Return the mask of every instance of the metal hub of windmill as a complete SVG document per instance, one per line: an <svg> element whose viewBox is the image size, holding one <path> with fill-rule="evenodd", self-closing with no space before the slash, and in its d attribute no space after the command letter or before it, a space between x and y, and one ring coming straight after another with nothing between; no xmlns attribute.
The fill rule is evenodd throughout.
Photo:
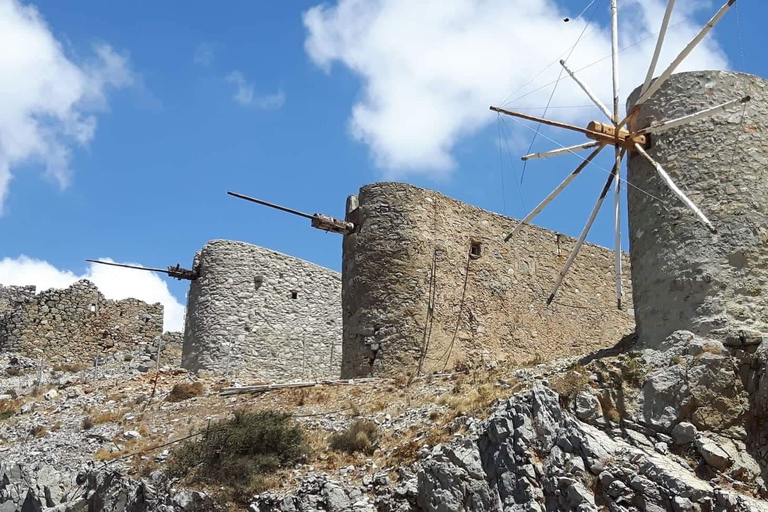
<svg viewBox="0 0 768 512"><path fill-rule="evenodd" d="M489 108L498 113L582 133L591 140L579 145L523 156L523 160L544 158L594 149L575 170L518 224L504 241L508 241L537 215L579 174L589 165L600 152L608 146L614 146L615 163L581 234L559 274L546 303L551 304L593 224L605 198L613 183L614 189L615 267L617 304L620 309L623 294L622 283L621 235L620 226L620 200L621 182L619 175L622 161L628 151L637 153L647 160L674 194L715 234L716 229L699 208L675 184L659 162L655 161L646 151L651 134L660 132L694 122L723 112L730 108L751 101L749 96L736 99L693 114L659 123L640 129L635 128L635 118L639 109L670 77L676 69L737 1L729 0L702 29L662 73L657 79L653 78L676 0L668 0L667 6L650 66L638 100L625 118L621 120L619 108L618 15L617 0L611 0L613 111L608 108L562 59L560 63L568 74L608 119L609 123L593 121L585 128L529 115L493 106Z"/></svg>

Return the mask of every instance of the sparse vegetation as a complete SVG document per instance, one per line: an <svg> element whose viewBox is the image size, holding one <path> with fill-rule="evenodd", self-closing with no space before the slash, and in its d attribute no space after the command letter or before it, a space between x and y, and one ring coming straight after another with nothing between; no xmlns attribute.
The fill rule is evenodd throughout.
<svg viewBox="0 0 768 512"><path fill-rule="evenodd" d="M648 373L647 365L640 354L636 352L631 352L623 363L622 366L622 377L624 381L635 387L639 387L643 384Z"/></svg>
<svg viewBox="0 0 768 512"><path fill-rule="evenodd" d="M168 473L174 477L185 477L192 481L228 486L234 491L233 498L237 500L248 499L251 495L264 489L270 474L281 468L290 467L303 460L308 456L309 449L304 431L292 422L288 415L269 412L254 413L237 411L233 419L213 423L200 440L186 442L174 450L168 462Z"/></svg>
<svg viewBox="0 0 768 512"><path fill-rule="evenodd" d="M19 403L15 400L3 399L5 400L0 400L0 421L8 419L19 411Z"/></svg>
<svg viewBox="0 0 768 512"><path fill-rule="evenodd" d="M46 436L48 432L47 428L45 426L41 425L35 425L30 431L30 435L31 435L36 438L41 438Z"/></svg>
<svg viewBox="0 0 768 512"><path fill-rule="evenodd" d="M204 385L199 381L193 382L195 383L184 382L176 384L172 389L167 398L167 401L174 402L178 402L202 395L205 390Z"/></svg>
<svg viewBox="0 0 768 512"><path fill-rule="evenodd" d="M52 370L55 372L60 371L64 372L73 373L79 372L90 368L90 365L82 363L60 363L53 365Z"/></svg>
<svg viewBox="0 0 768 512"><path fill-rule="evenodd" d="M81 425L82 430L88 430L92 428L95 424L92 417L91 416L87 416L83 418Z"/></svg>
<svg viewBox="0 0 768 512"><path fill-rule="evenodd" d="M671 358L670 363L673 367L675 365L679 365L683 364L684 360L681 355L676 355Z"/></svg>
<svg viewBox="0 0 768 512"><path fill-rule="evenodd" d="M534 357L520 364L520 367L527 368L527 367L531 367L539 365L545 362L544 359L540 353L537 353Z"/></svg>
<svg viewBox="0 0 768 512"><path fill-rule="evenodd" d="M87 428L92 428L93 426L111 422L116 422L122 417L122 413L118 411L104 411L104 412L92 414L84 419L82 424L84 428L87 423L91 425Z"/></svg>
<svg viewBox="0 0 768 512"><path fill-rule="evenodd" d="M717 345L713 344L704 344L702 347L702 353L709 353L717 355L720 355L722 352L721 348Z"/></svg>
<svg viewBox="0 0 768 512"><path fill-rule="evenodd" d="M582 391L586 388L589 382L586 369L578 364L564 373L553 378L550 383L550 388L558 393L563 404L566 406Z"/></svg>
<svg viewBox="0 0 768 512"><path fill-rule="evenodd" d="M332 450L350 454L359 452L368 455L372 455L378 445L379 434L378 425L370 421L360 420L356 420L345 430L337 434L332 435L329 444Z"/></svg>

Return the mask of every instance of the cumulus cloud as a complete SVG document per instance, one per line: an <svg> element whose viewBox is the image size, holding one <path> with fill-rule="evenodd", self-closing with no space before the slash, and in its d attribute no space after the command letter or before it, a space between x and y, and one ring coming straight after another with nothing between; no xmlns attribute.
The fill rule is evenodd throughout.
<svg viewBox="0 0 768 512"><path fill-rule="evenodd" d="M245 107L250 107L267 110L278 109L283 106L286 98L284 92L279 89L277 93L265 95L257 95L254 91L254 85L246 80L243 74L239 71L233 71L226 77L226 81L235 85L236 89L233 98L237 103Z"/></svg>
<svg viewBox="0 0 768 512"><path fill-rule="evenodd" d="M339 0L333 5L322 4L305 11L303 19L307 34L304 47L312 62L329 73L339 63L362 78L362 95L351 111L349 130L354 138L368 145L377 166L391 179L409 174L446 175L456 166L451 152L458 139L477 132L496 119L487 107L507 101L514 108L539 108L547 104L553 86L519 97L558 78L560 60L581 35L591 11L579 19L565 23L562 18L579 15L564 8L573 2L542 0ZM663 0L624 0L620 2L620 47L634 45L621 52L621 81L624 97L644 80L666 4ZM693 16L705 6L707 20L713 4L707 0L692 0L675 13L658 69L662 70L699 30L703 22ZM610 30L605 1L568 62L573 69L582 68L610 55ZM727 59L711 35L677 70L727 68ZM606 104L612 105L610 57L579 73ZM590 103L581 90L567 78L560 82L552 105L563 107ZM571 122L586 123L597 111L564 108L552 111L548 116ZM549 63L553 63L532 84L524 86ZM587 3L578 2L579 10Z"/></svg>
<svg viewBox="0 0 768 512"><path fill-rule="evenodd" d="M70 180L71 145L86 145L94 138L97 122L94 114L107 108L106 94L108 89L128 85L133 79L126 57L117 53L107 44L98 44L93 47L93 56L77 64L68 58L37 9L16 0L0 0L0 115L0 214L9 190L13 168L26 163L40 164L61 187L66 187Z"/></svg>
<svg viewBox="0 0 768 512"><path fill-rule="evenodd" d="M38 292L53 288L66 288L80 279L87 279L94 283L107 299L117 300L128 298L135 298L150 303L161 302L164 307L164 330L169 331L183 331L185 308L171 293L165 281L153 273L95 264L91 264L83 275L79 275L67 270L61 270L47 262L22 255L17 258L6 257L0 261L0 285L36 285ZM110 259L103 258L102 261L114 262Z"/></svg>

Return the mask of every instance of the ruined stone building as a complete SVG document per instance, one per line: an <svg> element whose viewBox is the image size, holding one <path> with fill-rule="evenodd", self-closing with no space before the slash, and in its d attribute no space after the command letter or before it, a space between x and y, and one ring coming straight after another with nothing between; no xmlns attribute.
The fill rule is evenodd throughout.
<svg viewBox="0 0 768 512"><path fill-rule="evenodd" d="M159 303L149 305L136 299L107 300L92 282L81 280L65 289L50 289L37 294L34 286L0 286L0 351L10 351L34 358L57 362L69 362L92 363L96 357L102 357L111 353L133 351L141 343L150 343L163 333L163 306Z"/></svg>
<svg viewBox="0 0 768 512"><path fill-rule="evenodd" d="M191 282L188 298L182 360L182 366L193 371L206 370L254 379L273 380L338 377L341 363L341 277L339 273L274 251L242 242L223 240L212 240L195 256L194 265L199 277Z"/></svg>
<svg viewBox="0 0 768 512"><path fill-rule="evenodd" d="M348 200L347 220L355 223L355 232L344 237L342 302L344 319L342 377L406 373L439 371L452 368L454 363L505 360L521 362L539 357L545 359L582 353L601 347L611 346L634 329L629 287L623 311L616 308L613 280L613 251L586 243L566 278L556 301L548 307L544 301L576 240L536 226L525 227L510 243L503 239L518 222L431 191L400 183L378 183L365 186Z"/></svg>

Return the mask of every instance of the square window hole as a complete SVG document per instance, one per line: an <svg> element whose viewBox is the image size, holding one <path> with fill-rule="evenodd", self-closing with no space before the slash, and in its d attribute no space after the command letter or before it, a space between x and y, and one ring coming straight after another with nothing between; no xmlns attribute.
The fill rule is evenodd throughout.
<svg viewBox="0 0 768 512"><path fill-rule="evenodd" d="M470 257L475 258L479 258L481 255L481 243L477 242L471 242L470 247Z"/></svg>
<svg viewBox="0 0 768 512"><path fill-rule="evenodd" d="M291 291L291 299L295 299L294 300L298 298L298 291Z"/></svg>

